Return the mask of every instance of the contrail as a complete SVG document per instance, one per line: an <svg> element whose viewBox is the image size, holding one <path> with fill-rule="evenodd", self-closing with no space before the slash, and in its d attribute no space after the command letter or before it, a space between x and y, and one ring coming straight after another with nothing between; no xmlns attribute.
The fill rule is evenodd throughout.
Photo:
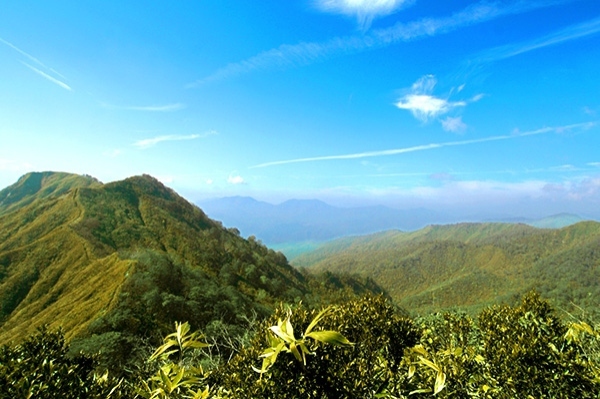
<svg viewBox="0 0 600 399"><path fill-rule="evenodd" d="M439 143L433 143L416 146L395 149L376 151L348 154L301 158L263 163L251 167L251 169L269 167L273 166L297 163L338 160L356 159L396 155L413 152L430 150L439 148L455 146L461 146L487 142L515 139L523 137L550 133L554 132L559 133L569 130L578 129L588 129L597 125L598 122L589 122L557 127L546 127L535 130L506 135L493 136L485 138Z"/></svg>

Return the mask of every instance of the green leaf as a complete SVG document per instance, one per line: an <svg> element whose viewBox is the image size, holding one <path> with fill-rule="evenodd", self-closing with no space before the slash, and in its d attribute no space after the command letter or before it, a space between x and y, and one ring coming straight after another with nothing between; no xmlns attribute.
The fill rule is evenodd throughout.
<svg viewBox="0 0 600 399"><path fill-rule="evenodd" d="M339 346L349 346L353 344L344 337L341 333L334 331L329 330L327 331L316 331L306 334L306 337L309 337L320 342L326 343Z"/></svg>
<svg viewBox="0 0 600 399"><path fill-rule="evenodd" d="M446 376L447 375L440 370L437 374L436 379L434 386L434 395L435 395L441 391L445 386Z"/></svg>
<svg viewBox="0 0 600 399"><path fill-rule="evenodd" d="M306 336L311 333L312 330L324 316L328 313L332 311L332 307L327 307L317 314L317 315L311 322L307 328L304 335Z"/></svg>

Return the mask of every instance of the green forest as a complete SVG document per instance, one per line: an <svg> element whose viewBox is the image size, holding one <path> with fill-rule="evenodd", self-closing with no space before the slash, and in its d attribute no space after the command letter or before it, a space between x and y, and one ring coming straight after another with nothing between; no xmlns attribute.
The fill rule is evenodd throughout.
<svg viewBox="0 0 600 399"><path fill-rule="evenodd" d="M598 277L598 224L588 222L557 230L497 224L436 226L412 233L392 232L334 243L308 256L300 268L293 267L282 254L265 247L256 237L243 238L235 228L226 228L149 175L139 176L104 185L91 177L48 172L28 174L0 193L0 398L407 398L411 397L474 398L596 398L600 396L600 326L594 310Z"/></svg>

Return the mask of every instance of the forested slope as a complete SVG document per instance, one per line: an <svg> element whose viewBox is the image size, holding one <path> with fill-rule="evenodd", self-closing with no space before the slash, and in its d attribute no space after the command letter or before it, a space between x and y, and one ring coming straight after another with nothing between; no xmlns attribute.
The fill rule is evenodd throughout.
<svg viewBox="0 0 600 399"><path fill-rule="evenodd" d="M68 339L77 337L77 348L132 355L141 339L159 340L175 320L189 321L193 328L231 330L233 335L242 332L247 317L265 317L276 303L315 300L327 289L290 266L282 254L270 250L254 239L242 239L236 229L224 229L220 223L210 219L200 210L150 176L139 176L103 185L92 179L69 175L46 173L43 178L60 186L70 185L70 190L31 190L0 215L0 342L18 340L46 324L53 328L62 327ZM331 279L326 285L333 287L338 283L350 290L369 290L368 286L354 280ZM16 193L23 185L23 179L1 192Z"/></svg>
<svg viewBox="0 0 600 399"><path fill-rule="evenodd" d="M476 310L482 306L504 300L511 301L534 287L561 308L569 309L571 302L591 308L597 305L600 291L600 224L596 222L581 222L561 229L539 229L519 224L498 224L494 223L433 226L411 233L392 231L368 236L343 239L324 245L318 250L295 259L294 265L309 267L313 271L351 272L372 278L388 292L397 304L417 312L423 312L457 306Z"/></svg>

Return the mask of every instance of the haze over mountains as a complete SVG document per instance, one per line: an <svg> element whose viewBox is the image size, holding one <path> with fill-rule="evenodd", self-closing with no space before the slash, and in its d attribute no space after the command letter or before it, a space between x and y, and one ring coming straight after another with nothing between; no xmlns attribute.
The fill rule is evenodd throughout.
<svg viewBox="0 0 600 399"><path fill-rule="evenodd" d="M266 244L282 251L291 257L315 247L306 243L315 244L343 237L369 234L389 230L413 231L431 224L444 224L464 221L475 222L499 222L522 223L543 228L560 228L581 221L581 217L567 213L549 216L541 219L527 218L490 218L445 213L422 208L408 209L398 209L382 206L371 206L348 208L337 207L318 200L289 200L278 205L256 200L250 197L226 197L198 202L198 204L210 217L222 221L226 226L238 228L243 236L254 235Z"/></svg>
<svg viewBox="0 0 600 399"><path fill-rule="evenodd" d="M41 325L62 326L69 338L82 337L82 348L119 347L119 354L133 350L135 337L154 336L169 327L173 320L188 320L195 327L212 329L215 322L240 329L240 315L252 313L264 316L278 301L313 300L321 295L348 289L354 292L378 292L382 286L397 304L415 313L457 306L470 310L502 300L510 301L533 287L562 306L596 306L600 291L600 223L582 222L558 229L542 229L519 223L486 223L431 226L409 232L390 230L367 236L347 237L325 244L293 260L293 265L305 267L310 273L291 267L284 255L266 247L253 237L241 238L239 230L251 232L264 241L317 240L387 228L398 223L417 229L422 221L440 216L425 210L401 211L380 207L353 209L336 208L318 201L290 201L276 206L245 198L234 198L206 205L217 216L219 209L230 223L240 222L227 228L147 174L105 184L89 176L48 172L28 174L0 192L0 342L6 342L30 333ZM535 223L554 227L577 222L577 216L561 215Z"/></svg>

